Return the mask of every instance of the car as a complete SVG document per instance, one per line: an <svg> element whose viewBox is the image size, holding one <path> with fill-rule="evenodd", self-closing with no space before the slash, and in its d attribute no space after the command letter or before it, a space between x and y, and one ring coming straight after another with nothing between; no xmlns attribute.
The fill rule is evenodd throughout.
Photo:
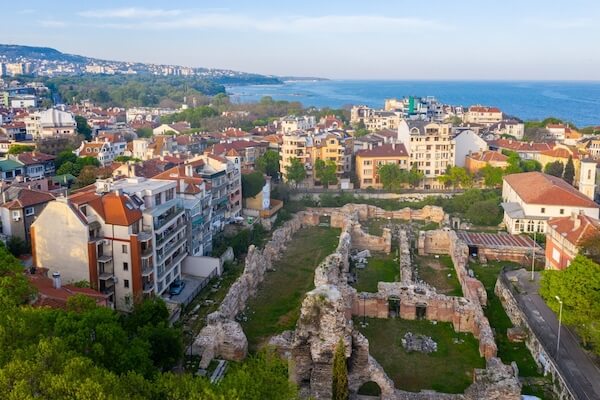
<svg viewBox="0 0 600 400"><path fill-rule="evenodd" d="M185 281L181 280L175 280L171 285L169 290L169 294L172 295L179 295L183 290L185 286Z"/></svg>

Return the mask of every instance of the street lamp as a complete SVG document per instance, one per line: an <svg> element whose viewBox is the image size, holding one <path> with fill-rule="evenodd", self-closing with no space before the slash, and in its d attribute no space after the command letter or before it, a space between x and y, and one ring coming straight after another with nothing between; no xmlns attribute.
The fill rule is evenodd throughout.
<svg viewBox="0 0 600 400"><path fill-rule="evenodd" d="M531 281L534 281L534 274L535 260L535 256L536 238L536 233L537 233L534 229L534 236L532 248L532 257L531 276Z"/></svg>
<svg viewBox="0 0 600 400"><path fill-rule="evenodd" d="M558 335L556 353L556 358L558 358L559 351L560 345L561 330L562 314L563 302L557 294L555 297L557 301L558 301L560 306L559 309L559 316Z"/></svg>

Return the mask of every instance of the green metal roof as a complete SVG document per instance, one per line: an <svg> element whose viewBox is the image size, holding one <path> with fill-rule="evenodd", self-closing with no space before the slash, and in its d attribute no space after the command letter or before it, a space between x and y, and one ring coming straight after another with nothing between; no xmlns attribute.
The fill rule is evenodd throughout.
<svg viewBox="0 0 600 400"><path fill-rule="evenodd" d="M0 159L0 170L4 172L5 171L9 171L14 170L18 168L22 168L23 164L17 161L10 159Z"/></svg>

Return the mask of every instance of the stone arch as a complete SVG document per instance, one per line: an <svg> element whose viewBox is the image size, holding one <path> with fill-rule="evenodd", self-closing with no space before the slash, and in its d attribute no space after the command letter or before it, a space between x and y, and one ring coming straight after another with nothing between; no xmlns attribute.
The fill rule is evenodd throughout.
<svg viewBox="0 0 600 400"><path fill-rule="evenodd" d="M371 380L362 384L359 388L356 394L368 396L375 398L381 399L381 395L382 391L381 388L378 383L372 380Z"/></svg>
<svg viewBox="0 0 600 400"><path fill-rule="evenodd" d="M331 225L331 215L327 214L321 214L323 215L319 215L319 226L330 227Z"/></svg>
<svg viewBox="0 0 600 400"><path fill-rule="evenodd" d="M391 318L400 317L400 308L401 304L400 301L400 297L393 295L392 295L388 297L388 317Z"/></svg>

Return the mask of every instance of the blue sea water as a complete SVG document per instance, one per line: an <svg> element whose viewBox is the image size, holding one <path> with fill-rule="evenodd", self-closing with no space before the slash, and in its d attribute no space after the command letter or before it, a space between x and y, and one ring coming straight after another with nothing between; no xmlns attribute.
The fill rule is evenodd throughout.
<svg viewBox="0 0 600 400"><path fill-rule="evenodd" d="M300 101L304 106L329 107L337 108L353 104L364 104L377 108L383 108L385 98L411 96L434 96L442 103L467 106L477 104L496 106L502 109L505 113L527 120L543 119L552 116L571 122L580 127L600 124L600 82L578 82L474 81L385 81L332 80L328 81L306 81L288 82L278 85L256 85L227 87L227 91L234 102L244 103L258 100L264 96L270 96L277 100Z"/></svg>

